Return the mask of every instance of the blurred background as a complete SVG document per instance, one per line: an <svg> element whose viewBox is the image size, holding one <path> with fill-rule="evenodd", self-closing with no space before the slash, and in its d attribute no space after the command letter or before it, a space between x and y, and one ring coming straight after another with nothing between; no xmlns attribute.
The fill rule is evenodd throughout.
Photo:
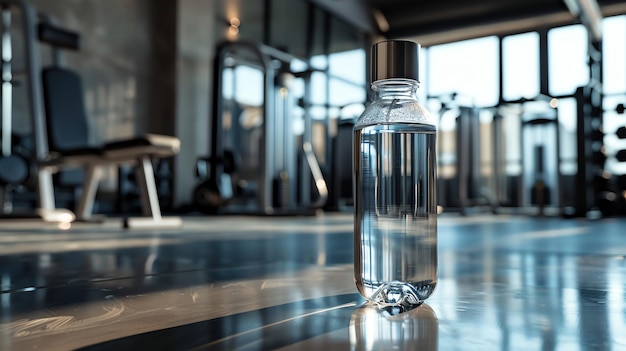
<svg viewBox="0 0 626 351"><path fill-rule="evenodd" d="M3 80L12 92L3 103L3 158L17 154L27 164L23 176L1 175L3 214L31 211L40 205L37 146L38 142L27 75L31 57L38 57L37 69L60 64L55 55L63 55L62 65L82 77L89 143L94 145L147 133L173 136L181 140L180 153L153 162L160 207L165 213L192 214L308 214L323 211L352 211L351 149L352 125L369 100L368 54L371 43L384 39L409 39L422 43L419 96L438 122L439 202L444 211L510 213L580 217L622 216L626 214L626 65L626 2L611 0L526 0L502 1L300 0L110 0L63 0L55 1L31 0L29 4L58 27L79 38L71 49L37 36L27 37L20 1L3 1ZM93 213L124 215L141 211L137 181L130 167L106 167L95 197ZM75 209L85 171L71 169L53 174L56 207ZM17 167L4 162L3 171ZM31 43L37 52L25 52Z"/></svg>

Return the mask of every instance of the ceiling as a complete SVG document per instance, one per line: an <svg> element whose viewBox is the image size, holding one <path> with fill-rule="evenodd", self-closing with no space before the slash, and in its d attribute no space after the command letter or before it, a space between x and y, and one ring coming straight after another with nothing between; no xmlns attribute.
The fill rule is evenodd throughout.
<svg viewBox="0 0 626 351"><path fill-rule="evenodd" d="M325 0L316 2L323 2L343 14L345 19L354 21L355 12L342 10L341 7L355 9L359 3L361 8L365 2L368 12L381 14L388 24L388 29L382 34L388 38L412 38L422 43L424 46L490 35L499 35L522 32L547 27L577 22L576 18L571 15L563 0ZM626 0L597 0L604 17L626 13ZM381 28L380 22L372 21L372 26Z"/></svg>

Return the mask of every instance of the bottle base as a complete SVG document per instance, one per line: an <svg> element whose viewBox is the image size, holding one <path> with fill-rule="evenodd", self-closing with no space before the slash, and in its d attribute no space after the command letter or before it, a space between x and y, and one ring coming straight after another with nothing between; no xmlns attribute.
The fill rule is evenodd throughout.
<svg viewBox="0 0 626 351"><path fill-rule="evenodd" d="M391 282L375 286L366 287L366 291L370 291L371 293L363 295L369 300L380 308L396 307L400 307L403 309L409 310L416 306L421 305L432 293L435 287L436 283L428 282L423 282L417 285L400 282Z"/></svg>

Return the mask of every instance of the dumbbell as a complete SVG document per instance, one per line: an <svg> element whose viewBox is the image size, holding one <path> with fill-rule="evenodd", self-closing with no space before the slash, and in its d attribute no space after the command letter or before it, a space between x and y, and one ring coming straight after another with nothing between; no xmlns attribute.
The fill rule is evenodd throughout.
<svg viewBox="0 0 626 351"><path fill-rule="evenodd" d="M215 214L220 206L224 205L224 200L221 194L220 187L214 179L207 179L195 187L193 194L193 199L195 207L202 212L206 214Z"/></svg>
<svg viewBox="0 0 626 351"><path fill-rule="evenodd" d="M234 174L237 170L239 161L237 157L233 151L229 150L224 150L222 156L220 157L211 156L198 158L196 165L196 175L202 178L207 178L210 171L210 167L213 167L219 164L223 165L223 172L229 174Z"/></svg>
<svg viewBox="0 0 626 351"><path fill-rule="evenodd" d="M626 108L626 106L622 103L620 103L616 106L615 111L619 114L623 114L625 112Z"/></svg>
<svg viewBox="0 0 626 351"><path fill-rule="evenodd" d="M621 126L623 127L618 128L616 132L616 134L619 139L626 139L626 126Z"/></svg>
<svg viewBox="0 0 626 351"><path fill-rule="evenodd" d="M0 184L3 185L10 184L15 185L23 183L27 180L30 174L30 167L27 159L15 153L7 156L0 156Z"/></svg>
<svg viewBox="0 0 626 351"><path fill-rule="evenodd" d="M211 214L216 213L219 207L223 206L228 203L233 196L233 185L230 175L236 172L238 167L238 161L234 152L230 150L224 150L222 157L211 157L199 159L197 163L197 175L204 179L203 181L195 187L193 194L193 199L195 207L204 213ZM209 167L213 167L220 163L223 168L223 174L218 174L218 180L210 177Z"/></svg>
<svg viewBox="0 0 626 351"><path fill-rule="evenodd" d="M616 153L616 159L620 162L626 162L626 149L622 150L621 150Z"/></svg>
<svg viewBox="0 0 626 351"><path fill-rule="evenodd" d="M30 178L32 165L29 146L29 141L28 137L15 134L11 134L11 146L8 154L2 153L0 155L0 186L7 185L14 185L23 184Z"/></svg>

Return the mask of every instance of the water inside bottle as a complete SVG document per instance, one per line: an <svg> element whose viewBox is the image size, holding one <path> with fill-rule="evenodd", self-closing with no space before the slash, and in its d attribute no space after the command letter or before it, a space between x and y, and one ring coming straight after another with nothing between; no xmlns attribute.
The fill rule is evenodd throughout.
<svg viewBox="0 0 626 351"><path fill-rule="evenodd" d="M379 124L355 128L354 138L355 178L355 278L359 293L381 306L406 305L418 304L431 295L437 283L437 259L436 176L436 132L434 126L421 124Z"/></svg>

